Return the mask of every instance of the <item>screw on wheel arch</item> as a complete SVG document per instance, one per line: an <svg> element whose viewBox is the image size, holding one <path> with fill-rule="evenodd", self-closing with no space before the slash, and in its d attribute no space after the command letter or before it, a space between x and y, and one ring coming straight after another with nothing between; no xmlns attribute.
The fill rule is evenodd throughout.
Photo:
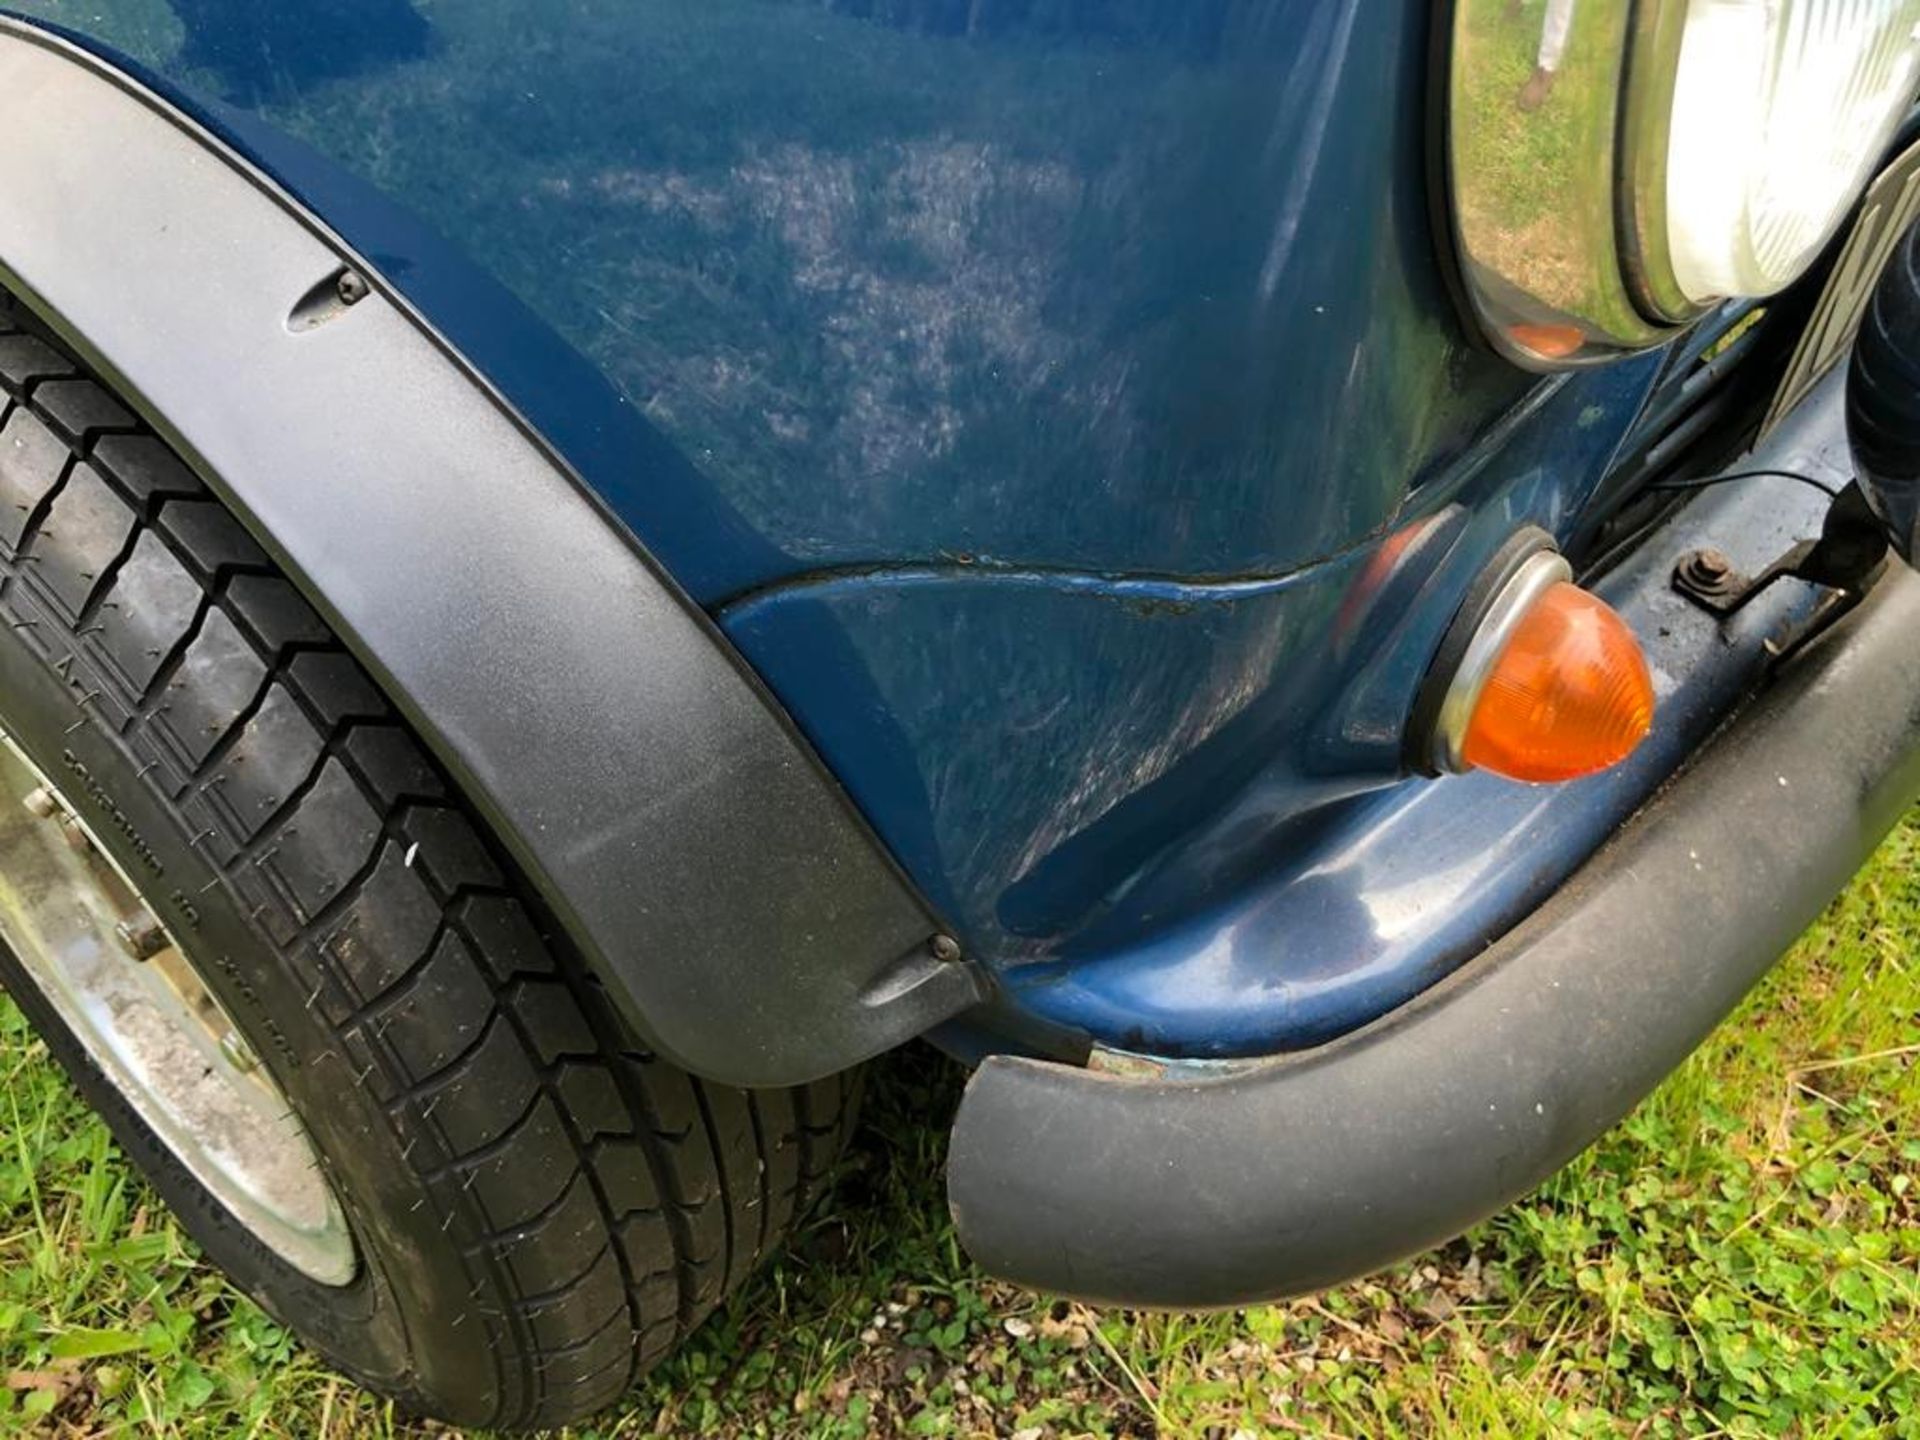
<svg viewBox="0 0 1920 1440"><path fill-rule="evenodd" d="M413 1411L479 1427L556 1426L605 1406L689 1332L774 1249L823 1184L856 1113L857 1076L752 1093L701 1082L647 1053L618 1020L436 764L367 675L248 534L133 412L0 294L0 732L0 980L213 1262L344 1372Z"/></svg>

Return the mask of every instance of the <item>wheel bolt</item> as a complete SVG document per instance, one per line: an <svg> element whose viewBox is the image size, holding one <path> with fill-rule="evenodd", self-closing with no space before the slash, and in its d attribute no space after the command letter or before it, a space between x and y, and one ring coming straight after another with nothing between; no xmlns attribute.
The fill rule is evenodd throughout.
<svg viewBox="0 0 1920 1440"><path fill-rule="evenodd" d="M259 1066L258 1056L239 1033L229 1028L220 1041L220 1052L230 1066L241 1073L250 1073Z"/></svg>
<svg viewBox="0 0 1920 1440"><path fill-rule="evenodd" d="M115 933L129 957L137 961L145 961L167 947L169 940L163 927L149 915L119 922L115 927Z"/></svg>

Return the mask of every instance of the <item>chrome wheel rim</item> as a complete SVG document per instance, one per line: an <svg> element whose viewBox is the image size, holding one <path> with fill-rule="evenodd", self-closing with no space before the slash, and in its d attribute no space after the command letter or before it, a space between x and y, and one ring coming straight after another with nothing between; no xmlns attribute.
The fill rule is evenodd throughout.
<svg viewBox="0 0 1920 1440"><path fill-rule="evenodd" d="M145 907L135 886L102 847L85 819L12 740L0 731L0 935L32 983L115 1087L177 1160L237 1221L293 1268L325 1286L345 1285L356 1272L356 1253L342 1208L303 1125L174 937Z"/></svg>

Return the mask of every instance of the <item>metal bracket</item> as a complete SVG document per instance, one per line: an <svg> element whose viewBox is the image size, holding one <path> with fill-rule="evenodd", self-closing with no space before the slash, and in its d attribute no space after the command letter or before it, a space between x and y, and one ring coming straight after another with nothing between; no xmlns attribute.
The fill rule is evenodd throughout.
<svg viewBox="0 0 1920 1440"><path fill-rule="evenodd" d="M1819 538L1797 542L1756 576L1743 576L1724 553L1708 546L1688 552L1674 565L1672 589L1719 619L1728 620L1774 583L1791 577L1822 587L1828 592L1806 618L1766 642L1768 650L1778 658L1795 652L1860 603L1886 565L1889 543L1883 526L1872 512L1857 482L1842 490L1827 511Z"/></svg>

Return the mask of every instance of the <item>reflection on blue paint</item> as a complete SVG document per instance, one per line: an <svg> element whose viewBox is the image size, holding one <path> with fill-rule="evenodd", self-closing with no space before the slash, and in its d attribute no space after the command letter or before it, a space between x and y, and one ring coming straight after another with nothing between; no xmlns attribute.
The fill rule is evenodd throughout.
<svg viewBox="0 0 1920 1440"><path fill-rule="evenodd" d="M1528 387L1527 377L1470 348L1451 316L1431 252L1422 161L1425 5L1360 6L1359 0L650 0L465 0L457 5L358 0L267 6L221 0L19 0L18 6L125 52L268 158L277 173L395 276L548 433L580 450L587 480L709 602L814 567L989 556L1014 565L1204 577L1287 570L1359 543ZM553 395L480 285L433 288L453 266L434 230L587 358L605 383L574 398ZM627 453L593 454L594 432L639 423L667 443Z"/></svg>
<svg viewBox="0 0 1920 1440"><path fill-rule="evenodd" d="M298 6L261 4L253 0L171 0L183 33L177 63L182 69L211 75L229 97L250 101L266 100L280 88L304 89L326 81L373 73L427 56L431 33L426 19L406 0L320 0Z"/></svg>

